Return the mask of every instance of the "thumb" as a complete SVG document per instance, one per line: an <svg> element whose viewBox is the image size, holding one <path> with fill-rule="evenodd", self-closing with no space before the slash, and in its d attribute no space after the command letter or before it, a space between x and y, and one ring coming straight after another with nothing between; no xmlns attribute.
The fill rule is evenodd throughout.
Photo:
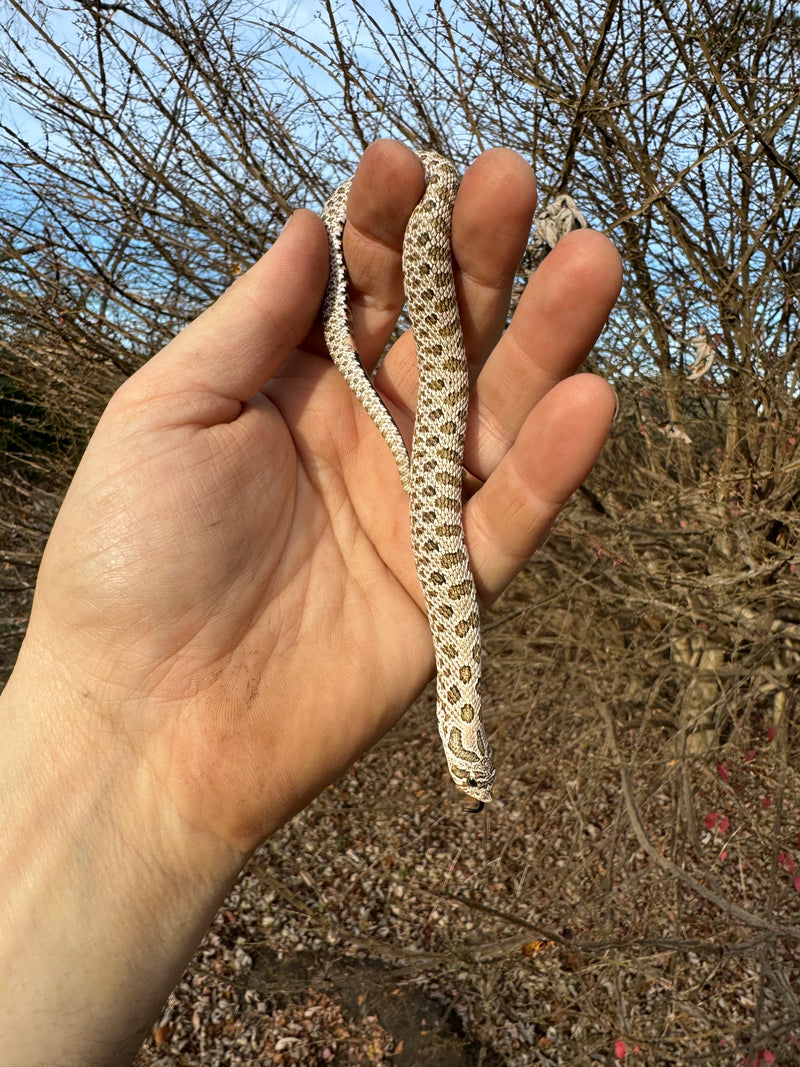
<svg viewBox="0 0 800 1067"><path fill-rule="evenodd" d="M146 365L141 374L147 377L149 387L157 392L160 378L171 392L179 381L183 391L203 390L245 403L251 399L307 335L321 306L328 275L328 242L321 220L311 211L303 209L294 213L269 251Z"/></svg>

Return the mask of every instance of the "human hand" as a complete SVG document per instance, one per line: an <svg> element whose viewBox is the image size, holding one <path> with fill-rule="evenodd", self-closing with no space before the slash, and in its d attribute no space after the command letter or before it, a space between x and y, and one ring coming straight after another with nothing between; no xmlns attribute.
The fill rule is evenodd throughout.
<svg viewBox="0 0 800 1067"><path fill-rule="evenodd" d="M328 271L326 235L317 216L300 210L265 257L115 394L97 427L59 513L43 559L28 633L0 709L4 746L0 758L0 854L6 855L0 965L15 1011L6 1031L0 1009L0 1057L23 1065L43 1062L120 1064L186 963L230 882L254 847L330 782L398 719L433 673L432 643L410 549L408 503L388 448L327 357L318 316ZM520 157L499 148L480 156L464 177L453 216L453 248L464 336L474 378L465 455L472 491L463 520L478 592L486 603L497 595L540 543L562 504L588 473L607 434L615 406L612 390L596 375L571 376L593 344L618 293L621 264L608 240L584 230L565 237L537 271L504 333L513 276L527 240L535 202L533 175ZM413 153L381 141L366 151L352 188L345 236L357 346L368 369L375 365L402 308L400 253L405 222L422 192L422 168ZM387 354L375 382L409 441L416 384L413 338L405 332ZM124 984L113 966L125 959Z"/></svg>
<svg viewBox="0 0 800 1067"><path fill-rule="evenodd" d="M150 786L178 817L246 851L308 801L397 720L432 674L432 645L409 545L408 508L390 453L327 359L316 319L328 271L324 232L315 216L300 211L264 258L117 393L100 422L65 501L43 560L31 629L69 688L90 690L85 731L93 735L92 714L120 736L135 738L135 757L149 768ZM614 406L610 389L596 377L567 378L590 348L618 291L619 269L615 250L598 234L582 231L559 245L530 283L508 331L501 337L514 273L528 236L535 198L532 173L519 157L500 149L482 156L463 178L452 227L466 345L476 376L465 457L465 468L484 484L465 506L466 537L479 591L485 602L496 596L539 543L564 500L585 477L607 432ZM383 142L367 152L353 187L346 244L359 349L368 368L376 364L402 307L400 252L405 221L422 190L422 169L408 150ZM412 337L406 332L388 353L376 381L407 438L413 422L415 367Z"/></svg>

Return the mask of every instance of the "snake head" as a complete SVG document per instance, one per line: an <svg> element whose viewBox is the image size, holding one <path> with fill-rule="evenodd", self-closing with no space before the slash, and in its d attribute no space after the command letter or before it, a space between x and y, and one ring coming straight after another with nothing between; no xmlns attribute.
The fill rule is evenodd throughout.
<svg viewBox="0 0 800 1067"><path fill-rule="evenodd" d="M492 789L495 776L495 771L491 761L482 762L479 767L471 767L466 771L461 767L458 777L453 773L454 769L451 765L451 775L459 789L465 797L465 810L471 812L479 812L483 809L484 805L492 800Z"/></svg>
<svg viewBox="0 0 800 1067"><path fill-rule="evenodd" d="M449 722L450 729L440 730L449 772L452 780L460 792L471 802L468 810L480 811L484 804L491 801L495 772L491 750L481 724L477 729L473 726L472 731L465 737L466 731L464 725L454 726Z"/></svg>

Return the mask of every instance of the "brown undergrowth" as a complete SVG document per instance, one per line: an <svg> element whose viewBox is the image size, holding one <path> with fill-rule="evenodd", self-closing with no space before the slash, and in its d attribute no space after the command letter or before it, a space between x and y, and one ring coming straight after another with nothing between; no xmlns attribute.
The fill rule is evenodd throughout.
<svg viewBox="0 0 800 1067"><path fill-rule="evenodd" d="M432 688L391 735L259 852L159 1025L162 1044L152 1041L139 1066L243 1062L258 1049L268 1064L559 1064L762 1064L800 1062L800 956L800 798L795 718L768 685L746 687L734 650L719 678L712 737L702 752L689 750L697 725L682 722L688 665L673 656L667 616L655 623L629 601L637 570L607 550L609 524L584 495L574 502L537 558L485 618L486 700L498 765L497 798L485 818L465 815L450 795L435 732ZM214 1009L192 1016L216 982L229 991L222 1012L231 1034L199 1037ZM740 645L748 669L766 654L752 637ZM302 1036L285 1030L288 1011L305 1018ZM337 1007L331 1015L313 999L325 996Z"/></svg>
<svg viewBox="0 0 800 1067"><path fill-rule="evenodd" d="M626 432L624 421L597 471L571 504L534 560L484 619L486 708L498 765L497 797L485 816L466 816L451 794L435 731L432 686L386 739L261 849L230 896L138 1058L138 1067L182 1067L189 1064L431 1064L441 1067L544 1064L786 1064L800 1062L800 804L791 553L778 542L769 545L770 584L763 583L764 560L715 557L721 525L709 519L707 494L684 491L679 505L613 482ZM36 561L58 494L24 487L14 490L31 517L4 537L6 588L19 579L5 622L7 667L23 626ZM700 663L711 636L721 651L711 671ZM705 705L686 698L704 680Z"/></svg>

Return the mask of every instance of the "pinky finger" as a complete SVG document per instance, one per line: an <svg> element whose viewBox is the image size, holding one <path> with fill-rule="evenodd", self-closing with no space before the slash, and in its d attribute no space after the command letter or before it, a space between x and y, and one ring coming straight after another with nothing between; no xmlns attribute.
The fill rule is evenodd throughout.
<svg viewBox="0 0 800 1067"><path fill-rule="evenodd" d="M512 446L485 484L465 506L465 535L479 596L483 603L492 602L527 562L547 534L560 509L590 472L607 437L614 415L616 403L613 390L602 378L589 374L580 374L560 382L550 390L529 415Z"/></svg>

